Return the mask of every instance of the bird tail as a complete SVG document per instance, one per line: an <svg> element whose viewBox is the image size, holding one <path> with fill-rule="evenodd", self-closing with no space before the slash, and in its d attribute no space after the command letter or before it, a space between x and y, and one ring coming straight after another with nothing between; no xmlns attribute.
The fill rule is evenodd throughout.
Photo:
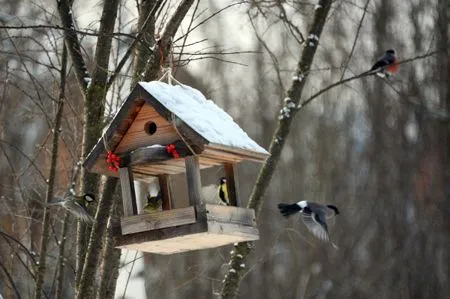
<svg viewBox="0 0 450 299"><path fill-rule="evenodd" d="M295 204L287 204L281 203L279 204L278 205L278 210L279 208L281 214L285 217L288 217L296 213L301 211L301 207L299 205Z"/></svg>

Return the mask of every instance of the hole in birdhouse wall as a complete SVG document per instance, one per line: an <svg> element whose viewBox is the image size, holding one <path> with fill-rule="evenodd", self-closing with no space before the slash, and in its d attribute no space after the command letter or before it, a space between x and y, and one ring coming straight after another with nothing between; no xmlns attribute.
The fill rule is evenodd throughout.
<svg viewBox="0 0 450 299"><path fill-rule="evenodd" d="M144 126L144 130L148 135L152 135L156 133L157 129L157 127L156 123L152 121L147 121Z"/></svg>

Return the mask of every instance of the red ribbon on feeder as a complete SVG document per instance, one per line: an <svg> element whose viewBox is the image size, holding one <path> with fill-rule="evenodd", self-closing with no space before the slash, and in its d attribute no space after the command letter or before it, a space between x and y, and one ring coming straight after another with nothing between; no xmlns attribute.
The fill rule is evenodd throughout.
<svg viewBox="0 0 450 299"><path fill-rule="evenodd" d="M108 169L114 172L118 172L120 160L120 157L115 154L111 151L108 151L106 161L109 165Z"/></svg>
<svg viewBox="0 0 450 299"><path fill-rule="evenodd" d="M172 154L173 158L177 159L177 158L181 157L180 156L177 150L176 151L176 147L175 144L170 144L166 146L166 149L169 154Z"/></svg>

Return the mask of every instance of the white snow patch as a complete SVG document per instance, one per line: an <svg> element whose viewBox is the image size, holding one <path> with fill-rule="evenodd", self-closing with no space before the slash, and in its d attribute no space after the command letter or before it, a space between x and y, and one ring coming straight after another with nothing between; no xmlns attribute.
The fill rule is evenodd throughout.
<svg viewBox="0 0 450 299"><path fill-rule="evenodd" d="M241 264L240 265L241 268L245 268L245 264L243 263Z"/></svg>
<svg viewBox="0 0 450 299"><path fill-rule="evenodd" d="M236 270L233 268L232 268L228 271L231 273L236 273Z"/></svg>
<svg viewBox="0 0 450 299"><path fill-rule="evenodd" d="M318 4L316 6L315 4L314 10L318 10L318 9L322 8L322 6Z"/></svg>
<svg viewBox="0 0 450 299"><path fill-rule="evenodd" d="M313 40L319 41L319 37L318 36L314 34L310 34L308 37L308 39Z"/></svg>
<svg viewBox="0 0 450 299"><path fill-rule="evenodd" d="M303 81L304 77L304 75L300 73L296 75L293 75L292 79L293 81L297 81L299 82Z"/></svg>
<svg viewBox="0 0 450 299"><path fill-rule="evenodd" d="M261 153L267 154L268 152L249 137L233 120L229 115L211 101L206 99L200 91L185 85L171 85L161 82L153 81L151 82L138 82L142 87L154 97L164 106L211 143L216 144L243 149L255 151Z"/></svg>
<svg viewBox="0 0 450 299"><path fill-rule="evenodd" d="M87 88L89 88L91 84L92 79L89 77L84 77L83 79L86 84L87 84Z"/></svg>

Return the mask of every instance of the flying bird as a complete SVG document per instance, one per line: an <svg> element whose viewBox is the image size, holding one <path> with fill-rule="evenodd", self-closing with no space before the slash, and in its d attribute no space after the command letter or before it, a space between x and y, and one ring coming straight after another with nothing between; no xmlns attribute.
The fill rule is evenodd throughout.
<svg viewBox="0 0 450 299"><path fill-rule="evenodd" d="M143 207L144 212L147 213L152 213L160 211L162 206L162 198L161 191L158 191L157 195L156 196L152 196L148 193L146 196L147 200L147 204Z"/></svg>
<svg viewBox="0 0 450 299"><path fill-rule="evenodd" d="M375 71L378 76L383 77L387 76L388 77L392 75L398 71L399 67L399 66L395 53L396 52L392 49L388 49L383 56L379 58L377 62L374 64L370 70L370 72Z"/></svg>
<svg viewBox="0 0 450 299"><path fill-rule="evenodd" d="M87 193L79 196L77 195L70 195L65 198L57 198L57 201L48 203L47 206L59 206L64 208L77 218L86 223L92 223L94 219L88 212L87 209L88 205L96 199L92 194Z"/></svg>
<svg viewBox="0 0 450 299"><path fill-rule="evenodd" d="M284 217L288 217L299 212L301 216L304 223L310 232L316 237L322 241L326 242L330 242L333 247L337 249L338 248L334 243L330 241L326 220L335 216L339 214L339 211L337 207L333 205L324 205L308 201L300 201L293 204L286 204L282 203L278 204L279 211Z"/></svg>

